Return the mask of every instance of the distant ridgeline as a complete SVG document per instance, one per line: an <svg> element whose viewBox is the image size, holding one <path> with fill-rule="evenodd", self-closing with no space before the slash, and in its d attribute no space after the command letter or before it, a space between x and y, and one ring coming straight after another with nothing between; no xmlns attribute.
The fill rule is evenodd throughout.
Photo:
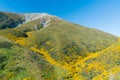
<svg viewBox="0 0 120 80"><path fill-rule="evenodd" d="M52 21L48 18L50 17L54 17L51 15L46 14L48 13L29 13L23 14L9 13L5 12L7 13L3 12L0 12L0 29L2 29L13 28L25 23L27 23L31 21L33 21L39 19L41 19L39 21L39 25L43 26L41 27L45 27L49 25L50 25L50 21ZM36 24L33 26L36 30L40 29L38 27L38 24Z"/></svg>
<svg viewBox="0 0 120 80"><path fill-rule="evenodd" d="M21 16L16 14L6 13L0 12L0 29L13 28L19 25L20 23L21 25L24 21L25 20L21 18L23 17L19 17Z"/></svg>

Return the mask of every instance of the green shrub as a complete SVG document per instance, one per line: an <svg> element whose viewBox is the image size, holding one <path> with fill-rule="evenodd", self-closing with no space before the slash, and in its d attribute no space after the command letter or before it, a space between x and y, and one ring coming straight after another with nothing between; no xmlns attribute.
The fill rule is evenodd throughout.
<svg viewBox="0 0 120 80"><path fill-rule="evenodd" d="M7 42L3 42L1 43L0 41L0 48L8 48L12 47L12 43Z"/></svg>

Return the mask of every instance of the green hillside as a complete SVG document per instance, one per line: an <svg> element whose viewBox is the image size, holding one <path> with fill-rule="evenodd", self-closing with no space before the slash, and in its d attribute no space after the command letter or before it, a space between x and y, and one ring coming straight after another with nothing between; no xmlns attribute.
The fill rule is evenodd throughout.
<svg viewBox="0 0 120 80"><path fill-rule="evenodd" d="M79 61L77 63L77 65L82 65L78 68L82 67L82 70L80 74L86 78L88 80L109 80L111 79L116 80L120 80L120 42L115 43L114 45L112 45L109 47L97 53L94 53L87 57L81 60L82 63L78 63ZM88 71L87 72L87 73L84 72Z"/></svg>
<svg viewBox="0 0 120 80"><path fill-rule="evenodd" d="M109 80L113 78L114 76L114 80L119 80L120 78L119 71L120 73L120 60L119 62L120 56L120 42L118 42L118 37L115 36L105 32L95 29L89 28L72 23L70 23L59 18L54 16L44 16L37 19L26 22L25 22L19 26L15 25L24 20L23 16L17 15L19 14L0 12L0 45L0 80ZM43 26L44 25L40 23L42 19L48 19L49 23L49 25ZM12 23L10 20L11 18L13 21Z"/></svg>
<svg viewBox="0 0 120 80"><path fill-rule="evenodd" d="M75 61L73 60L68 63L65 62L67 61L62 61L62 63L60 63L56 62L53 58L50 57L48 52L44 50L40 49L32 48L30 49L41 54L45 57L46 61L47 61L53 65L58 66L68 71L67 75L62 76L63 79L68 80L111 80L111 79L115 80L119 80L120 78L120 59L119 61L120 57L120 42L118 42L105 49L99 52L95 53L89 53L89 55L87 57L81 58L81 56L76 56L79 58ZM62 71L57 71L58 73Z"/></svg>
<svg viewBox="0 0 120 80"><path fill-rule="evenodd" d="M24 24L16 28L16 29L24 31L26 28L32 30L30 30L27 32L26 33L28 37L24 38L21 39L16 42L20 43L19 42L23 45L30 48L31 47L42 48L48 51L51 49L53 49L54 50L50 53L52 57L53 57L57 60L64 58L62 57L66 58L68 56L73 57L75 55L79 55L83 57L87 56L89 52L97 52L102 50L109 46L117 41L118 38L117 37L107 33L94 29L88 28L64 21L58 19L57 22L56 22L54 18L52 18L51 25L47 26L49 27L42 28L42 26L39 30L35 30L34 31L34 25L39 23L39 20L37 20L30 22L26 24ZM40 27L41 25L37 26Z"/></svg>
<svg viewBox="0 0 120 80"><path fill-rule="evenodd" d="M41 19L36 20L23 24L20 26L13 29L9 29L3 30L0 31L0 35L8 38L12 40L17 42L19 44L25 45L25 47L29 48L31 47L42 48L48 51L52 49L53 49L50 54L51 54L52 57L59 61L64 60L63 58L64 58L67 60L65 61L70 61L73 57L75 55L79 55L83 57L87 56L89 52L96 52L100 51L104 49L112 44L117 41L118 38L117 37L107 33L95 29L87 28L82 26L76 25L78 24L69 23L65 21L59 19L55 17L52 17L51 20L51 25L48 26L44 28L39 24L40 20ZM39 29L40 30L35 30L34 27L34 25L37 25ZM66 59L66 58L67 56L72 57L68 59Z"/></svg>
<svg viewBox="0 0 120 80"><path fill-rule="evenodd" d="M52 79L54 75L51 74L54 74L53 67L52 65L51 65L47 62L45 60L42 56L29 50L24 47L18 45L2 37L0 37L0 80L46 80L48 78L52 80Z"/></svg>

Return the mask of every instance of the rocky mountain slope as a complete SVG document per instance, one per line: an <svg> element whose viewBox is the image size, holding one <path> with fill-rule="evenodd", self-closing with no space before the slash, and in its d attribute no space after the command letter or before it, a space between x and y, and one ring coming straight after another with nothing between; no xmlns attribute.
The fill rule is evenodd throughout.
<svg viewBox="0 0 120 80"><path fill-rule="evenodd" d="M0 12L0 23L1 21L0 25L0 29L13 28L25 23L36 20L41 18L45 18L48 17L46 18L54 17L55 17L55 16L45 13L23 13L19 14L15 13L4 12Z"/></svg>
<svg viewBox="0 0 120 80"><path fill-rule="evenodd" d="M25 20L25 22L29 22L43 17L53 17L53 16L46 13L24 13L26 14L21 14L21 16L23 16Z"/></svg>

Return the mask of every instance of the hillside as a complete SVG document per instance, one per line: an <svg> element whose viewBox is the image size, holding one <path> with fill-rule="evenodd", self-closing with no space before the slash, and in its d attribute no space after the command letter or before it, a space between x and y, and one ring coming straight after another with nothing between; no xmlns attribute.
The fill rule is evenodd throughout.
<svg viewBox="0 0 120 80"><path fill-rule="evenodd" d="M14 13L10 13L6 12L7 13L3 12L0 12L0 29L13 28L17 26L23 22L25 20L22 18L23 17L19 15Z"/></svg>
<svg viewBox="0 0 120 80"><path fill-rule="evenodd" d="M18 30L19 30L23 32L27 31L26 32L27 37L23 37L19 40L15 41L30 48L31 47L43 48L44 49L49 51L49 50L53 48L54 50L50 53L52 57L56 58L56 60L62 59L62 57L72 56L73 58L73 55L79 55L83 57L87 56L86 52L87 53L92 52L96 52L100 51L104 49L112 44L117 41L117 37L114 36L104 32L94 29L92 29L81 26L63 21L58 19L56 23L56 21L53 21L57 18L52 18L51 25L45 28L42 28L41 25L38 25L39 29L40 30L35 30L34 31L34 27L31 26L34 26L36 24L40 24L36 22L38 22L38 20L30 22L31 23L24 24L15 29ZM28 31L24 30L27 28ZM31 29L32 27L33 29ZM29 30L30 29L32 30Z"/></svg>
<svg viewBox="0 0 120 80"><path fill-rule="evenodd" d="M65 62L67 61L62 62L62 64L56 61L51 57L47 51L41 49L41 50L35 48L31 48L32 52L18 45L17 45L10 41L2 37L0 37L0 45L1 43L0 50L0 62L1 60L0 69L0 80L27 80L25 79L34 80L48 80L46 79L53 80L63 79L70 80L107 80L114 77L114 80L119 80L120 76L119 74L120 70L119 65L120 67L120 61L119 63L120 55L120 42L117 43L97 53L90 53L90 55L86 57L81 59L81 56L78 56L78 60L77 58L76 62L72 61L68 63ZM36 54L39 53L43 55ZM41 71L42 69L42 73ZM38 53L35 53L36 52Z"/></svg>
<svg viewBox="0 0 120 80"><path fill-rule="evenodd" d="M66 80L119 80L120 78L120 42L118 42L105 49L99 52L95 53L90 53L90 55L84 58L81 58L81 56L76 56L79 58L75 61L72 61L68 63L67 64L64 60L62 63L62 64L55 62L54 59L50 59L52 58L48 55L49 53L47 51L34 48L32 48L30 49L41 54L43 54L46 60L53 65L58 66L59 66L64 69L68 71L67 76L64 75L63 78Z"/></svg>
<svg viewBox="0 0 120 80"><path fill-rule="evenodd" d="M1 12L2 18L0 18L2 22L0 23L1 27L0 34L0 62L1 60L0 67L0 80L62 80L60 79L67 80L109 80L109 79L114 77L115 80L119 80L119 69L120 63L119 61L120 57L119 50L120 52L119 46L120 42L118 42L118 37L115 36L105 32L95 29L89 28L65 21L55 16L44 13L31 13L23 14L7 13ZM14 21L18 23L22 21L23 22L18 25L13 26L15 27L11 27L10 28L11 24L8 25L7 22L11 22L9 20L10 18L14 20ZM3 24L7 24L6 28ZM4 17L7 16L7 18Z"/></svg>
<svg viewBox="0 0 120 80"><path fill-rule="evenodd" d="M80 74L84 77L87 79L85 80L119 80L120 78L120 60L119 62L120 58L120 42L118 42L105 49L99 52L95 53L91 53L89 56L77 61L74 65L77 66L78 70L80 68L82 68L81 72L77 72ZM79 64L79 68L78 66Z"/></svg>
<svg viewBox="0 0 120 80"><path fill-rule="evenodd" d="M26 48L16 44L2 37L0 37L0 80L46 80L48 78L52 80L55 75L51 75L54 74L54 70L53 66L46 61L42 56L27 49Z"/></svg>

